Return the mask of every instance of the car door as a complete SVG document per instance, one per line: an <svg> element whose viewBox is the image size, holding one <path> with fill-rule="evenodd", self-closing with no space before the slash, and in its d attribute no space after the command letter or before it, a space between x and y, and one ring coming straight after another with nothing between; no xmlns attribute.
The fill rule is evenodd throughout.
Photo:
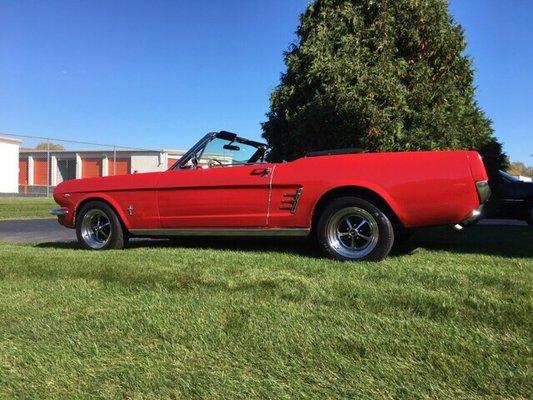
<svg viewBox="0 0 533 400"><path fill-rule="evenodd" d="M161 227L170 229L189 228L233 228L266 227L271 180L274 172L272 164L254 164L246 165L219 166L209 168L181 169L171 170L161 173L157 185L158 205Z"/></svg>

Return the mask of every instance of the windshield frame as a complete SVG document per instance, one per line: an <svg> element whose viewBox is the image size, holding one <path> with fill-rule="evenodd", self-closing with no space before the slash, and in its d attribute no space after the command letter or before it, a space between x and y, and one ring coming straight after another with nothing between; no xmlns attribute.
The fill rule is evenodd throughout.
<svg viewBox="0 0 533 400"><path fill-rule="evenodd" d="M261 156L256 163L261 163L265 161L265 157L268 147L266 144L240 137L233 133L225 131L218 132L212 132L207 134L201 139L175 163L167 170L186 169L192 169L185 166L186 164L194 158L195 158L199 151L205 150L209 143L215 139L219 138L238 143L240 143L257 148L257 152L262 152ZM243 165L255 164L256 162L251 163L238 164Z"/></svg>

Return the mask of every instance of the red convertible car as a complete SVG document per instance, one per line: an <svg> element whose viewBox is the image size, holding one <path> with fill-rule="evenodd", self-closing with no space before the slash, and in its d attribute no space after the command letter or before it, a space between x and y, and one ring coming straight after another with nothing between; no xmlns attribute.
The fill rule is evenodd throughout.
<svg viewBox="0 0 533 400"><path fill-rule="evenodd" d="M449 151L372 153L351 149L316 152L290 162L272 163L265 161L266 145L239 137L232 133L222 131L206 135L168 171L66 181L55 187L54 198L60 207L52 211L62 225L76 230L80 246L92 250L121 249L130 237L214 236L314 236L326 256L342 260L379 260L387 256L396 237L411 228L464 223L480 217L482 205L490 195L485 168L479 154L473 151Z"/></svg>

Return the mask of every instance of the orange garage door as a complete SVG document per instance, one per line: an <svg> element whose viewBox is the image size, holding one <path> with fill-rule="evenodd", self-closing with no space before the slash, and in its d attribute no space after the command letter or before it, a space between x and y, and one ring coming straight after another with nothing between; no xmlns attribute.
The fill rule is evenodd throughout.
<svg viewBox="0 0 533 400"><path fill-rule="evenodd" d="M117 158L116 161L116 166L113 158L109 158L109 166L108 175L112 176L113 175L125 175L130 173L130 158Z"/></svg>
<svg viewBox="0 0 533 400"><path fill-rule="evenodd" d="M177 160L178 159L168 158L167 163L167 167L170 168Z"/></svg>
<svg viewBox="0 0 533 400"><path fill-rule="evenodd" d="M19 159L19 185L27 185L28 183L28 160L29 159L25 158L23 159Z"/></svg>
<svg viewBox="0 0 533 400"><path fill-rule="evenodd" d="M34 185L42 185L46 186L48 183L47 177L47 173L48 163L46 159L34 159Z"/></svg>
<svg viewBox="0 0 533 400"><path fill-rule="evenodd" d="M102 158L88 158L82 160L82 177L85 178L99 177L102 176Z"/></svg>

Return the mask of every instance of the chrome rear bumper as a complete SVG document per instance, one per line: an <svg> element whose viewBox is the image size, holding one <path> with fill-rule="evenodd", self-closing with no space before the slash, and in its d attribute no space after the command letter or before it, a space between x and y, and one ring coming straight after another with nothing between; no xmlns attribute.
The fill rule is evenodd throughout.
<svg viewBox="0 0 533 400"><path fill-rule="evenodd" d="M459 223L454 225L454 229L461 230L466 226L476 222L483 217L483 211L485 203L488 201L491 195L491 190L488 181L479 181L475 182L477 192L480 203L481 203L479 207L471 212L469 216Z"/></svg>
<svg viewBox="0 0 533 400"><path fill-rule="evenodd" d="M484 205L482 205L477 209L473 210L468 217L459 223L455 225L454 226L455 229L460 230L464 228L466 226L476 222L477 221L483 217L483 211Z"/></svg>
<svg viewBox="0 0 533 400"><path fill-rule="evenodd" d="M483 206L481 206L477 209L472 211L472 212L469 217L462 222L462 224L467 225L471 223L475 222L482 218L483 213L482 215Z"/></svg>

